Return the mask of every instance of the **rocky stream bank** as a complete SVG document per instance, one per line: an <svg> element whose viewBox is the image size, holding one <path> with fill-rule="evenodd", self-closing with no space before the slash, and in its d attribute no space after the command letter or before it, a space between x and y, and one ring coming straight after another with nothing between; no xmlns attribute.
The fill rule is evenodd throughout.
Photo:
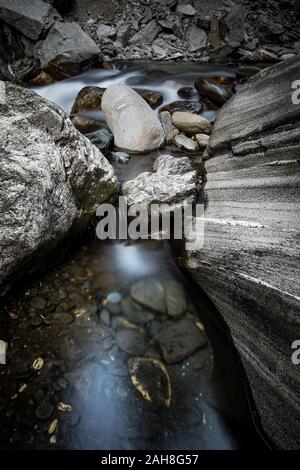
<svg viewBox="0 0 300 470"><path fill-rule="evenodd" d="M298 2L267 2L262 12L256 2L176 2L111 2L101 2L101 7L90 2L34 1L30 9L26 2L0 0L1 67L0 96L0 178L1 288L0 353L7 344L7 365L0 364L1 448L123 448L251 448L272 446L299 450L300 418L298 370L291 362L291 343L299 337L299 125L300 107L292 101L292 83L300 79L299 34L294 28ZM161 242L103 244L91 241L54 269L56 254L87 231L99 203L116 201L118 195L126 195L130 205L136 202L163 203L178 207L197 202L205 203L205 240L203 248L193 251L177 250L176 263L187 273L184 279L166 245ZM131 64L111 65L125 59L162 60L142 68ZM107 69L95 68L78 77L72 77L84 69L109 62ZM227 66L206 65L211 61L225 61ZM198 62L177 65L176 60Z"/></svg>

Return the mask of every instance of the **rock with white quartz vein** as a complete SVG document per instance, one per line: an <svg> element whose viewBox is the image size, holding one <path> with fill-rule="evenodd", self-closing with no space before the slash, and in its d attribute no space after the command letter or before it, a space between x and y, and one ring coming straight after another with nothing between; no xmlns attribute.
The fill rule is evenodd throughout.
<svg viewBox="0 0 300 470"><path fill-rule="evenodd" d="M105 92L102 98L102 109L105 113L106 120L114 136L115 145L119 148L132 153L147 152L159 148L164 142L165 138L162 126L156 114L139 94L126 85L111 85Z"/></svg>

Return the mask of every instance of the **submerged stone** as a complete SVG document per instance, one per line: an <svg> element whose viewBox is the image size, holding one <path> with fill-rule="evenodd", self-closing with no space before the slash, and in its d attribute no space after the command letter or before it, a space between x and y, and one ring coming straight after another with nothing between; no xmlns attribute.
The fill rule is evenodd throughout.
<svg viewBox="0 0 300 470"><path fill-rule="evenodd" d="M171 364L180 362L188 357L198 349L205 346L207 342L204 332L199 329L192 320L186 318L176 322L176 323L169 324L163 328L161 332L155 338L162 352L163 357L167 364Z"/></svg>

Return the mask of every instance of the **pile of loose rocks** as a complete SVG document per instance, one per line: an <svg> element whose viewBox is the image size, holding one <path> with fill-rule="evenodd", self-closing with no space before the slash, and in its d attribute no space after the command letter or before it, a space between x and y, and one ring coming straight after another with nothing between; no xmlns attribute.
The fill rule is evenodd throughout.
<svg viewBox="0 0 300 470"><path fill-rule="evenodd" d="M291 2L269 0L262 5L259 0L244 0L238 3L226 0L191 0L143 1L98 2L71 0L44 1L40 0L0 0L0 75L9 80L22 82L34 79L38 82L47 83L54 79L61 79L78 73L84 68L94 65L119 61L152 60L241 63L250 64L274 62L287 59L299 53L300 45L300 34L295 25L300 16L299 3L295 0Z"/></svg>

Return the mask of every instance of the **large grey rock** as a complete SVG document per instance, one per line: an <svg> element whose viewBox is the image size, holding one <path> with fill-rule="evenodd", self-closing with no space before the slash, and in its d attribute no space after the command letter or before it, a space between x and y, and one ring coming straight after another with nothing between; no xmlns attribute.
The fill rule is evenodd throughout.
<svg viewBox="0 0 300 470"><path fill-rule="evenodd" d="M36 48L35 55L40 61L42 69L46 69L55 77L60 78L77 73L99 55L100 51L96 44L81 28L78 24L73 22L67 23L55 22L51 28L45 40Z"/></svg>
<svg viewBox="0 0 300 470"><path fill-rule="evenodd" d="M132 180L125 182L122 187L123 194L127 197L128 205L137 204L144 204L150 207L151 204L169 204L170 208L176 206L182 206L189 202L194 202L196 194L196 171L193 170L189 158L185 157L178 158L168 155L161 155L156 160L153 168L154 172L146 172L142 173Z"/></svg>
<svg viewBox="0 0 300 470"><path fill-rule="evenodd" d="M207 161L206 208L205 239L203 248L186 254L185 266L196 281L206 292L215 304L229 326L236 347L240 354L248 377L264 431L278 447L288 449L300 449L300 402L299 393L300 381L299 366L293 365L291 358L293 341L300 338L299 232L300 222L300 175L299 166L300 144L300 106L292 103L292 83L300 78L300 61L298 57L265 70L247 83L221 110L209 142L209 151L212 158Z"/></svg>
<svg viewBox="0 0 300 470"><path fill-rule="evenodd" d="M51 5L39 0L0 0L0 19L7 23L32 40L38 40L42 33L48 30L53 25L54 21L61 19L59 14Z"/></svg>
<svg viewBox="0 0 300 470"><path fill-rule="evenodd" d="M154 112L141 96L129 87L124 85L111 85L105 92L102 98L102 109L105 113L107 122L114 136L115 144L118 148L134 153L151 151L160 147L163 143L165 139L163 130L160 122L157 116Z"/></svg>
<svg viewBox="0 0 300 470"><path fill-rule="evenodd" d="M0 210L1 214L0 229L1 258L0 263L0 288L1 294L24 273L29 274L39 267L44 261L44 257L65 238L85 229L99 204L113 199L117 192L117 182L112 168L97 148L76 130L67 116L60 108L38 96L34 92L9 83L0 82L0 155Z"/></svg>

